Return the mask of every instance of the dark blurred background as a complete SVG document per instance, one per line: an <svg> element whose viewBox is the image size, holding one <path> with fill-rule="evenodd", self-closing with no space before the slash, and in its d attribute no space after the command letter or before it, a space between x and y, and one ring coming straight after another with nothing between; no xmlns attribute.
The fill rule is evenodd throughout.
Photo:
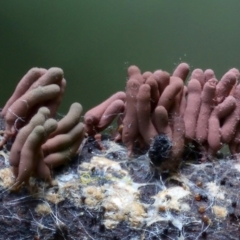
<svg viewBox="0 0 240 240"><path fill-rule="evenodd" d="M240 68L240 23L239 16L240 0L199 0L195 1L189 0L176 1L152 0L73 0L69 1L63 0L52 1L48 0L12 0L10 1L1 1L0 10L0 106L3 106L12 93L17 83L26 72L32 67L46 67L57 66L63 68L67 82L67 90L60 108L60 113L66 113L73 100L82 103L85 111L99 103L115 92L125 88L127 67L133 64L138 65L142 71L162 69L172 72L176 65L183 61L189 63L192 69L197 68L213 68L218 78L231 67Z"/></svg>

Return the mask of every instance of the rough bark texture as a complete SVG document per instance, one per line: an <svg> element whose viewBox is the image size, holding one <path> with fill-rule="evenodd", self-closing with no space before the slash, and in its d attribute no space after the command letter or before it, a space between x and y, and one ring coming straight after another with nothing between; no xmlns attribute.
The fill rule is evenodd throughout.
<svg viewBox="0 0 240 240"><path fill-rule="evenodd" d="M103 135L104 152L99 150L94 139L89 138L84 147L81 154L70 161L67 165L53 171L55 183L52 187L48 187L43 183L32 179L29 190L24 187L17 192L10 191L13 181L7 158L10 142L0 153L0 235L2 239L51 239L56 240L63 239L100 239L104 240L117 239L197 239L225 240L230 239L238 239L240 230L239 224L240 210L238 198L240 171L240 163L225 156L220 160L198 164L198 155L196 149L187 148L184 157L184 161L176 173L156 173L150 166L147 154L139 153L130 161L125 161L128 157L126 148L110 141Z"/></svg>

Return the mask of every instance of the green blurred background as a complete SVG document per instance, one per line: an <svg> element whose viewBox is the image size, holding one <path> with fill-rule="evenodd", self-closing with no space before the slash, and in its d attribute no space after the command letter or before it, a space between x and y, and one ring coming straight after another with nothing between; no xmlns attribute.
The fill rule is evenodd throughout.
<svg viewBox="0 0 240 240"><path fill-rule="evenodd" d="M239 16L240 0L180 0L96 0L11 0L9 1L1 1L0 10L0 76L1 80L0 95L0 106L2 106L12 93L17 83L30 68L35 66L48 68L52 66L58 66L63 68L67 82L67 90L59 111L63 114L67 112L70 104L74 101L82 103L85 111L96 105L115 92L125 88L127 67L133 64L138 65L142 71L162 69L172 72L176 65L183 61L191 64L191 69L198 68L213 68L218 78L231 67L240 68L240 23Z"/></svg>

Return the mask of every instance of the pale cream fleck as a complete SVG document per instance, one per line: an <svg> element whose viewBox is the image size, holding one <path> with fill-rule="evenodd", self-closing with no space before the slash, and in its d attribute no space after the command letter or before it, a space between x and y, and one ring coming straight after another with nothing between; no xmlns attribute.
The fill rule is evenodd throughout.
<svg viewBox="0 0 240 240"><path fill-rule="evenodd" d="M155 200L154 204L155 208L159 210L160 208L165 207L166 210L187 211L190 209L190 206L186 203L183 202L184 198L188 197L191 193L183 188L179 186L175 186L177 187L172 187L159 192L156 196L153 197Z"/></svg>
<svg viewBox="0 0 240 240"><path fill-rule="evenodd" d="M10 168L2 168L4 169L0 169L0 185L4 187L4 188L8 188L12 186L14 183L14 177L12 172Z"/></svg>
<svg viewBox="0 0 240 240"><path fill-rule="evenodd" d="M39 204L38 204L35 209L35 212L41 215L47 215L51 213L52 212L49 204L43 203Z"/></svg>
<svg viewBox="0 0 240 240"><path fill-rule="evenodd" d="M223 200L225 199L225 191L224 193L223 189L219 188L221 187L215 184L217 183L211 182L210 182L206 184L207 189L209 193L209 196L210 194L213 198L217 198Z"/></svg>
<svg viewBox="0 0 240 240"><path fill-rule="evenodd" d="M226 208L220 206L214 205L216 206L212 206L213 213L214 213L217 218L226 218L226 217L228 213Z"/></svg>

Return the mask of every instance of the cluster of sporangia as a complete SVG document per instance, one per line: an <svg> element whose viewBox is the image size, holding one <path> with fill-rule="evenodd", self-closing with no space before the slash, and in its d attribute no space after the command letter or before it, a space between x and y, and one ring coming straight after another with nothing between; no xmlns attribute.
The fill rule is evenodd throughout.
<svg viewBox="0 0 240 240"><path fill-rule="evenodd" d="M161 169L175 169L179 164L186 145L192 143L198 146L202 154L203 159L213 156L220 150L223 144L228 144L232 154L236 156L240 151L240 86L238 82L240 72L236 69L230 69L218 82L212 70L195 69L186 83L189 72L189 66L185 63L180 63L171 75L164 71L146 72L142 74L138 67L132 65L128 69L128 80L126 86L126 92L117 92L99 105L86 112L84 119L85 125L79 121L83 107L78 103L72 104L67 115L57 122L54 117L63 97L66 85L62 70L58 68L43 69L39 68L33 68L21 79L13 94L4 107L1 113L5 120L5 130L1 145L2 147L10 137L15 139L10 152L9 160L16 178L15 186L20 186L23 182L28 183L30 176L36 176L51 181L50 169L66 163L77 153L84 137L85 133L99 140L99 134L111 124L117 116L118 130L115 136L115 141L120 141L127 147L129 156L131 156L136 146L142 148L150 148L149 155L155 166Z"/></svg>
<svg viewBox="0 0 240 240"><path fill-rule="evenodd" d="M84 124L80 122L80 118L82 110L82 106L78 103L73 103L70 108L66 116L59 121L53 119L60 104L66 87L66 81L63 77L63 73L62 69L56 68L50 68L49 70L38 68L33 68L23 77L17 86L13 94L2 110L1 114L5 121L5 129L3 138L1 144L2 147L10 137L14 137L15 139L10 152L9 161L16 179L14 187L19 187L23 182L28 183L29 177L34 176L39 177L51 182L51 178L50 169L56 167L69 161L77 152L85 134Z"/></svg>
<svg viewBox="0 0 240 240"><path fill-rule="evenodd" d="M208 69L204 71L200 69L195 69L187 82L187 77L189 73L189 66L185 63L181 63L177 67L172 75L162 70L141 73L138 67L132 65L128 69L128 78L126 86L126 92L118 92L99 105L87 112L84 117L87 131L89 135L95 135L110 125L114 118L118 116L119 131L115 139L123 142L128 149L129 156L131 155L136 145L141 148L150 147L151 152L150 156L153 155L153 164L161 169L175 169L179 164L186 145L193 144L197 146L202 155L202 160L213 157L221 148L224 144L228 144L232 154L235 155L240 152L240 97L239 72L236 68L230 69L218 82L212 69Z"/></svg>

